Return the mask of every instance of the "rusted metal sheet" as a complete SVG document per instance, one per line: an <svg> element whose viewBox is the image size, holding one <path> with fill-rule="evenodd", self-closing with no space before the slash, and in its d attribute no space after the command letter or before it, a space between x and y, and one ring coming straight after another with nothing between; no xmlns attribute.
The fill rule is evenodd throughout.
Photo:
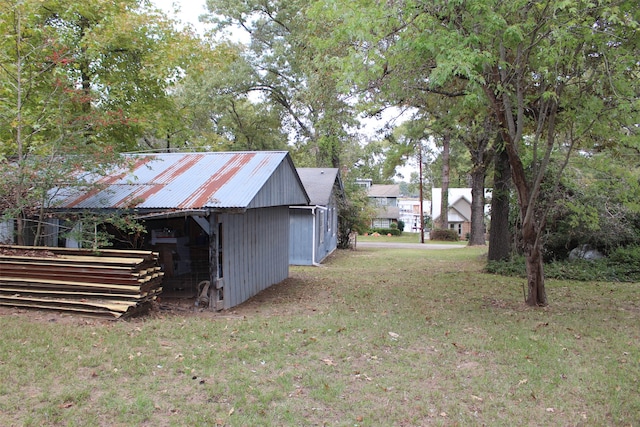
<svg viewBox="0 0 640 427"><path fill-rule="evenodd" d="M127 155L133 165L132 171L114 170L109 177L97 179L98 188L84 193L72 195L61 191L64 196L55 199L54 206L63 209L120 209L127 208L148 209L178 209L182 210L210 208L227 209L257 207L262 206L250 206L256 197L275 174L289 178L280 182L277 190L269 193L269 202L277 206L308 203L308 199L296 173L288 152L269 152L220 152L198 153L172 153ZM277 174L280 169L287 169L289 175Z"/></svg>
<svg viewBox="0 0 640 427"><path fill-rule="evenodd" d="M100 253L79 249L13 246L0 246L0 305L51 310L101 317L118 318L137 312L156 298L161 293L163 273L159 266L157 253L148 251L124 251L106 250Z"/></svg>

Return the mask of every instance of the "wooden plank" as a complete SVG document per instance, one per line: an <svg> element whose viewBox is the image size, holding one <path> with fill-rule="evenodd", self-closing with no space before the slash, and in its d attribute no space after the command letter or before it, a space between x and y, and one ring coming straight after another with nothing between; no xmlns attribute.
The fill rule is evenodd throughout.
<svg viewBox="0 0 640 427"><path fill-rule="evenodd" d="M0 283L9 282L16 282L28 284L36 284L36 286L40 284L47 285L56 285L63 288L68 287L72 288L77 287L87 288L106 289L121 290L136 291L140 289L140 286L124 285L119 285L95 283L83 282L77 282L54 280L46 279L48 280L39 280L35 281L27 278L13 277L4 277L0 277Z"/></svg>
<svg viewBox="0 0 640 427"><path fill-rule="evenodd" d="M144 270L139 269L136 265L121 266L115 265L105 266L101 264L99 259L96 259L94 263L87 264L85 263L75 263L71 260L59 258L44 258L22 257L8 257L0 255L0 272L7 268L50 268L67 269L70 271L92 271L103 272L111 274L130 274L139 273Z"/></svg>
<svg viewBox="0 0 640 427"><path fill-rule="evenodd" d="M56 296L75 297L79 299L90 298L102 298L115 299L119 298L126 299L130 299L134 298L138 299L142 299L148 295L148 293L128 294L124 294L100 292L90 292L78 290L76 291L68 291L56 289L44 288L39 289L30 287L10 286L6 286L0 285L0 295L11 295L16 294L31 295Z"/></svg>
<svg viewBox="0 0 640 427"><path fill-rule="evenodd" d="M7 302L7 303L0 301L0 306L1 306L36 309L43 310L48 310L76 314L80 314L84 316L90 316L102 318L106 316L115 319L122 317L123 313L79 307L54 307L47 305L40 305L36 303L24 302L23 301Z"/></svg>
<svg viewBox="0 0 640 427"><path fill-rule="evenodd" d="M100 249L96 251L89 249L73 248L55 247L33 246L5 245L0 245L0 249L25 251L34 252L42 251L43 252L50 252L55 254L80 255L88 255L100 257L104 256L117 257L141 257L147 259L147 258L158 257L158 253L156 252L144 250L132 250L110 249Z"/></svg>
<svg viewBox="0 0 640 427"><path fill-rule="evenodd" d="M162 293L162 281L164 273L158 263L158 253L147 251L128 251L106 250L95 253L85 250L62 248L11 246L0 245L0 249L14 250L16 255L5 253L0 255L0 305L29 308L53 310L90 316L118 318L124 315L139 312ZM45 256L44 252L52 253L56 256ZM43 256L37 256L40 251Z"/></svg>
<svg viewBox="0 0 640 427"><path fill-rule="evenodd" d="M131 303L116 301L112 301L98 302L99 300L94 301L80 302L72 300L58 299L32 298L26 298L14 296L0 296L0 302L27 302L52 307L62 306L69 307L88 307L102 309L115 312L125 312L128 308L136 305L136 303Z"/></svg>
<svg viewBox="0 0 640 427"><path fill-rule="evenodd" d="M73 263L79 265L98 265L102 266L106 265L113 266L119 266L132 268L136 268L137 265L142 264L144 260L137 258L98 257L84 257L72 256L50 257L13 256L15 255L8 256L0 254L0 260L5 260L9 261L14 260L21 260L25 262L35 264L56 262L56 260Z"/></svg>
<svg viewBox="0 0 640 427"><path fill-rule="evenodd" d="M87 273L83 274L72 274L68 273L60 274L54 270L49 271L51 272L41 271L26 272L13 270L7 271L3 270L0 276L0 280L7 276L10 277L30 279L33 281L46 280L56 280L64 282L71 281L91 283L98 283L118 285L133 285L145 283L153 279L149 277L140 278L134 277L115 277L104 275L92 275Z"/></svg>
<svg viewBox="0 0 640 427"><path fill-rule="evenodd" d="M33 298L56 298L60 297L64 298L73 299L80 301L88 301L92 299L104 299L121 300L138 302L148 297L149 294L142 294L142 293L135 295L92 292L72 291L62 291L54 289L37 289L15 288L11 288L0 286L0 296L5 296L9 297L18 296Z"/></svg>

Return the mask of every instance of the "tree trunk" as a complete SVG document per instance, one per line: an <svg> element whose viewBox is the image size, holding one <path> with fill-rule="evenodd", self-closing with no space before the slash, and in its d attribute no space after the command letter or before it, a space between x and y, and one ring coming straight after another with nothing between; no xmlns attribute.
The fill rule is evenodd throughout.
<svg viewBox="0 0 640 427"><path fill-rule="evenodd" d="M523 236L525 251L527 279L527 290L526 303L530 306L546 306L548 303L545 289L544 270L541 247L537 242L537 238L536 233L532 233L528 230L534 229L532 225L527 225L527 227L523 227ZM532 238L535 241L531 242Z"/></svg>
<svg viewBox="0 0 640 427"><path fill-rule="evenodd" d="M509 222L510 210L510 168L508 156L504 148L499 148L496 152L494 166L494 184L491 201L491 213L489 243L488 256L488 260L493 261L500 261L508 259L511 254Z"/></svg>
<svg viewBox="0 0 640 427"><path fill-rule="evenodd" d="M18 214L16 218L16 241L17 245L22 246L26 245L25 236L25 222L21 214Z"/></svg>
<svg viewBox="0 0 640 427"><path fill-rule="evenodd" d="M446 133L443 138L442 167L441 211L439 222L439 227L442 229L449 229L448 216L448 208L449 204L448 195L450 175L449 154L450 156L450 136Z"/></svg>
<svg viewBox="0 0 640 427"><path fill-rule="evenodd" d="M484 188L486 171L483 164L477 164L474 168L471 174L472 178L472 189L471 212L471 227L468 246L486 245L485 234L484 211L485 200L484 193Z"/></svg>
<svg viewBox="0 0 640 427"><path fill-rule="evenodd" d="M547 301L544 280L544 273L542 261L542 249L539 240L543 231L536 223L535 207L536 197L531 200L532 193L522 161L515 146L518 133L514 131L514 136L509 130L509 121L506 116L507 107L499 101L491 88L488 84L484 89L487 96L491 103L497 119L501 127L500 131L508 157L511 170L511 175L518 197L518 203L522 229L522 240L526 261L528 288L528 294L526 298L526 303L531 306L547 306Z"/></svg>

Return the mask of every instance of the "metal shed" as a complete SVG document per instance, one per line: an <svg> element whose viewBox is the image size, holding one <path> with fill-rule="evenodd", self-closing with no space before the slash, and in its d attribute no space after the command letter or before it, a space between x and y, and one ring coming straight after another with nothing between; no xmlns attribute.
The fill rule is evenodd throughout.
<svg viewBox="0 0 640 427"><path fill-rule="evenodd" d="M309 199L288 152L212 152L208 153L176 153L127 155L133 169L121 169L97 180L99 187L85 193L60 192L55 201L56 211L67 212L94 210L111 210L133 212L144 221L149 231L146 248L159 251L167 280L178 285L204 281L210 281L208 304L212 309L226 309L236 306L270 286L287 278L289 273L289 206L308 205Z"/></svg>
<svg viewBox="0 0 640 427"><path fill-rule="evenodd" d="M290 213L289 262L293 265L315 265L320 263L337 248L338 234L338 200L344 197L344 188L337 168L298 168L297 172L310 198L310 206L291 206Z"/></svg>

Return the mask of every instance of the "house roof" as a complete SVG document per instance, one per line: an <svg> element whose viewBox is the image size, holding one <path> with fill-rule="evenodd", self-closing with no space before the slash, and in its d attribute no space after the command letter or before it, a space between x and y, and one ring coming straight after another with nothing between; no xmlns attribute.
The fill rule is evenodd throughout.
<svg viewBox="0 0 640 427"><path fill-rule="evenodd" d="M141 210L245 209L272 206L308 204L309 200L288 152L268 152L233 152L175 153L124 155L132 163L132 169L119 168L107 176L96 178L96 188L84 192L60 190L53 203L59 209L120 209L135 208Z"/></svg>
<svg viewBox="0 0 640 427"><path fill-rule="evenodd" d="M400 193L399 185L395 184L388 185L378 184L374 184L369 187L368 193L368 197L384 197L388 198L399 197Z"/></svg>
<svg viewBox="0 0 640 427"><path fill-rule="evenodd" d="M449 209L448 216L449 222L466 222L471 220L471 214L472 192L471 188L449 188L448 197ZM431 208L432 218L435 222L440 216L441 212L441 200L442 188L432 188L432 201ZM491 189L484 188L485 198L491 197ZM489 215L489 205L485 204L484 213Z"/></svg>
<svg viewBox="0 0 640 427"><path fill-rule="evenodd" d="M296 168L298 174L310 199L310 205L327 206L330 202L333 189L336 183L342 191L342 184L339 175L339 169L335 168Z"/></svg>
<svg viewBox="0 0 640 427"><path fill-rule="evenodd" d="M461 222L470 221L470 216L467 217L458 209L451 210L454 206L459 205L459 202L466 201L470 207L471 201L471 188L448 188L448 202L450 210L448 211L449 222ZM441 213L442 188L432 188L432 203L431 207L432 211L432 219L435 221L440 217Z"/></svg>

